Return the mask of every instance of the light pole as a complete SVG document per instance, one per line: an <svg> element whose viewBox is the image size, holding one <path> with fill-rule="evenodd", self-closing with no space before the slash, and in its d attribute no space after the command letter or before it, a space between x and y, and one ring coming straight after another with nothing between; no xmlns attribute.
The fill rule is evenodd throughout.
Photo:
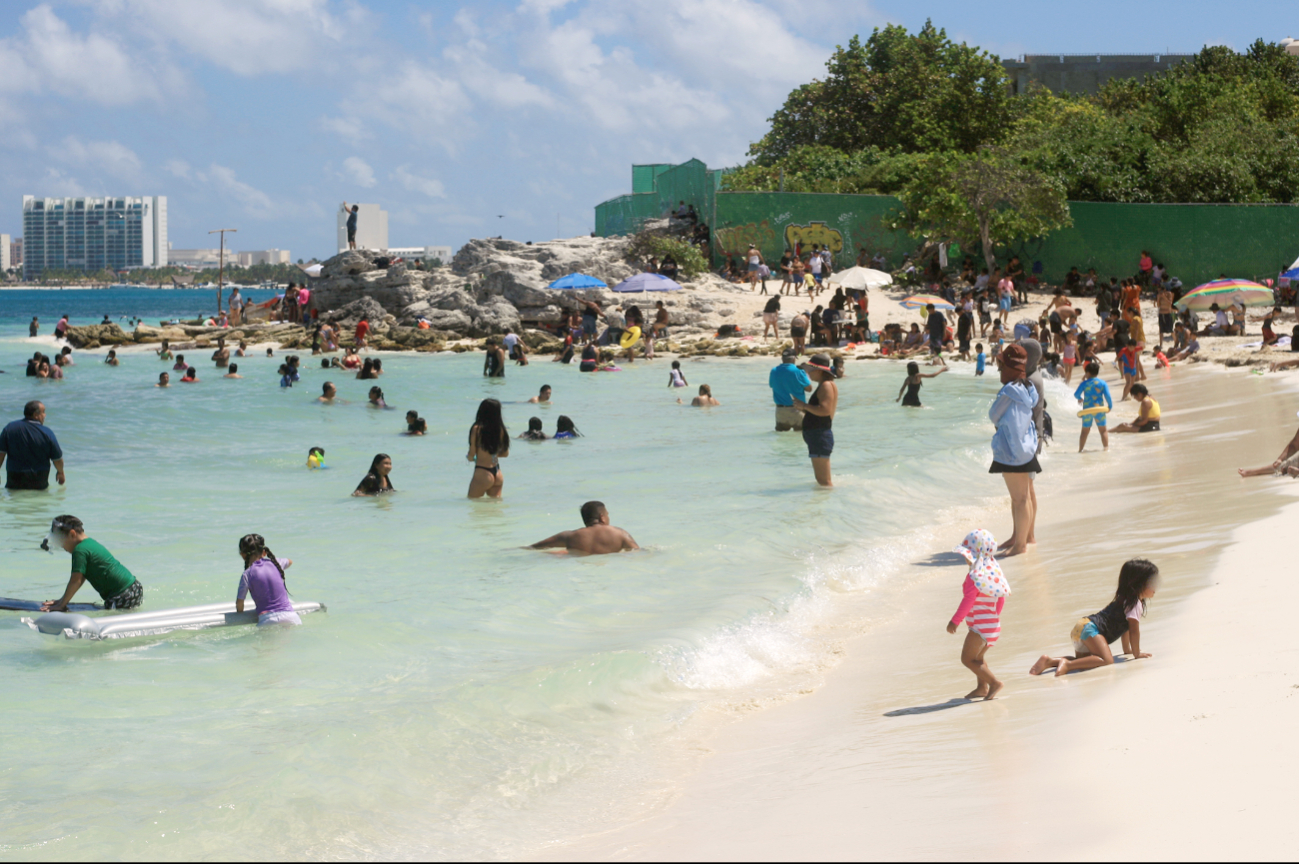
<svg viewBox="0 0 1299 864"><path fill-rule="evenodd" d="M208 233L220 233L220 239L219 266L218 281L218 298L217 315L219 316L222 310L223 294L223 275L224 253L224 233L228 232L237 233L238 229L228 228L210 230Z"/></svg>

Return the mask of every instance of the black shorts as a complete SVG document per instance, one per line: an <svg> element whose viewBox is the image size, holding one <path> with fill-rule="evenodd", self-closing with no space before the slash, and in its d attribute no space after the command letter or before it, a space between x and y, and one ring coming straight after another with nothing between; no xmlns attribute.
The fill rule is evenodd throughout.
<svg viewBox="0 0 1299 864"><path fill-rule="evenodd" d="M989 472L994 474L1011 473L1040 473L1042 469L1035 455L1029 462L1019 466L1006 465L995 460L992 462Z"/></svg>
<svg viewBox="0 0 1299 864"><path fill-rule="evenodd" d="M143 588L141 583L137 580L130 585L120 593L104 601L104 609L134 609L141 605L143 598Z"/></svg>
<svg viewBox="0 0 1299 864"><path fill-rule="evenodd" d="M1171 313L1161 313L1158 315L1159 331L1161 334L1174 332L1174 315Z"/></svg>
<svg viewBox="0 0 1299 864"><path fill-rule="evenodd" d="M1138 432L1143 433L1147 432L1160 431L1160 421L1156 419L1157 420L1151 420L1142 426L1138 427Z"/></svg>
<svg viewBox="0 0 1299 864"><path fill-rule="evenodd" d="M49 488L49 469L42 472L17 472L10 470L7 475L6 489L14 490L44 490Z"/></svg>
<svg viewBox="0 0 1299 864"><path fill-rule="evenodd" d="M959 340L959 349L961 353L968 353L970 349L970 338L963 338Z"/></svg>
<svg viewBox="0 0 1299 864"><path fill-rule="evenodd" d="M1058 319L1053 319L1049 321L1051 333L1056 334L1062 334L1063 331L1062 326L1062 321Z"/></svg>
<svg viewBox="0 0 1299 864"><path fill-rule="evenodd" d="M810 458L830 458L834 447L834 438L832 429L824 428L809 428L804 426L802 433L805 443L808 447Z"/></svg>
<svg viewBox="0 0 1299 864"><path fill-rule="evenodd" d="M355 240L356 233L355 229L349 229L347 233L347 238L349 242L354 242Z"/></svg>

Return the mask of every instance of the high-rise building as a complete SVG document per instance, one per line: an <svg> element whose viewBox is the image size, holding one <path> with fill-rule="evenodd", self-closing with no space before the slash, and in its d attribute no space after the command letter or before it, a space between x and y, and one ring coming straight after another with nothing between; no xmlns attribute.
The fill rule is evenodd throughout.
<svg viewBox="0 0 1299 864"><path fill-rule="evenodd" d="M4 272L8 270L13 266L11 258L11 236L7 234L0 234L0 276L3 276Z"/></svg>
<svg viewBox="0 0 1299 864"><path fill-rule="evenodd" d="M373 250L388 249L388 213L375 204L358 203L356 244L358 248ZM337 220L338 251L345 251L348 247L346 224L349 215L349 211L344 211L340 205Z"/></svg>
<svg viewBox="0 0 1299 864"><path fill-rule="evenodd" d="M23 263L23 238L18 238L9 244L10 256L10 267L20 267Z"/></svg>
<svg viewBox="0 0 1299 864"><path fill-rule="evenodd" d="M46 198L23 196L24 247L23 262L25 279L37 279L46 269L69 269L95 272L106 268L115 271L144 267L166 266L168 259L166 197Z"/></svg>

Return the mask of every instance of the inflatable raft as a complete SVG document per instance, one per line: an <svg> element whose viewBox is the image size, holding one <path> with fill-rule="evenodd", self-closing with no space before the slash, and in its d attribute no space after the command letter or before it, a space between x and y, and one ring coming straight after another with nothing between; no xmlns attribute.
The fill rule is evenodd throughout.
<svg viewBox="0 0 1299 864"><path fill-rule="evenodd" d="M150 612L121 614L94 618L71 612L49 612L35 619L23 617L20 621L38 632L73 639L81 638L97 640L135 637L160 634L178 630L192 630L231 626L256 625L258 616L255 610L236 612L234 602L228 602ZM315 602L293 602L294 611L301 615L319 611L327 611L325 605Z"/></svg>
<svg viewBox="0 0 1299 864"><path fill-rule="evenodd" d="M10 598L0 598L0 610L41 612L42 601L33 601ZM86 612L102 610L103 606L93 603L69 603L68 610L72 612Z"/></svg>

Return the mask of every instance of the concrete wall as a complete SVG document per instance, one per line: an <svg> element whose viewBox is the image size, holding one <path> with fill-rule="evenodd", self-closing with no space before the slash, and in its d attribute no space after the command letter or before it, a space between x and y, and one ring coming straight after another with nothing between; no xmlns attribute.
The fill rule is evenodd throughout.
<svg viewBox="0 0 1299 864"><path fill-rule="evenodd" d="M1010 85L1012 93L1025 93L1031 82L1037 82L1054 92L1093 95L1111 78L1141 78L1164 71L1195 56L1188 54L1113 55L1103 54L1079 55L1074 54L1052 55L1025 55L1018 60L1004 60L1003 64L1010 78Z"/></svg>

